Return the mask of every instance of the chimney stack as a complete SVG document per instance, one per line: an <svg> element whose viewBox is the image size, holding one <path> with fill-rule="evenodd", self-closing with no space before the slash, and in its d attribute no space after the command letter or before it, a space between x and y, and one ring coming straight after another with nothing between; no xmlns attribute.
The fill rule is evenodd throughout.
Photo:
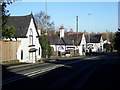
<svg viewBox="0 0 120 90"><path fill-rule="evenodd" d="M38 25L37 29L40 36L41 36L41 30L39 26Z"/></svg>
<svg viewBox="0 0 120 90"><path fill-rule="evenodd" d="M86 35L86 30L84 30L84 35Z"/></svg>
<svg viewBox="0 0 120 90"><path fill-rule="evenodd" d="M64 36L64 27L62 26L59 28L60 32L60 38L63 38Z"/></svg>

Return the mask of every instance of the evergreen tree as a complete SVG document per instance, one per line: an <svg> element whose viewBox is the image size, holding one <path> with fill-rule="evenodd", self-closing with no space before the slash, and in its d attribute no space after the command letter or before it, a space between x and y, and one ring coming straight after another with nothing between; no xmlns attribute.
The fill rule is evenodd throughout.
<svg viewBox="0 0 120 90"><path fill-rule="evenodd" d="M2 11L2 37L8 39L9 38L10 40L12 36L13 37L15 34L14 29L15 28L7 25L6 26L7 20L8 19L10 15L9 10L6 9L7 5L9 5L13 2L9 1L7 2L3 2L1 3Z"/></svg>
<svg viewBox="0 0 120 90"><path fill-rule="evenodd" d="M117 32L116 33L115 38L114 42L115 40L115 45L114 46L117 51L120 52L120 30L119 28Z"/></svg>
<svg viewBox="0 0 120 90"><path fill-rule="evenodd" d="M50 43L46 35L42 35L44 36L40 36L39 40L42 48L42 57L45 58L49 58L52 54L52 49L50 45Z"/></svg>

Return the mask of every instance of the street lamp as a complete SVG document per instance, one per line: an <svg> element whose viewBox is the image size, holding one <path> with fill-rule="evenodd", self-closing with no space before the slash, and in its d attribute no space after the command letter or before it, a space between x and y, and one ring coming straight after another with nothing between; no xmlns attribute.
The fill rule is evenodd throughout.
<svg viewBox="0 0 120 90"><path fill-rule="evenodd" d="M88 30L89 34L88 37L88 41L90 44L90 15L92 15L90 12L88 15L88 28L89 32Z"/></svg>

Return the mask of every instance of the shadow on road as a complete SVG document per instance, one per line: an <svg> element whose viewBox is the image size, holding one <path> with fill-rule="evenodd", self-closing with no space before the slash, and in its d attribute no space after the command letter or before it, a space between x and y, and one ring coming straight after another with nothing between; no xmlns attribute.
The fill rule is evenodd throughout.
<svg viewBox="0 0 120 90"><path fill-rule="evenodd" d="M107 63L103 65L101 65L101 67L95 72L94 73L87 81L83 88L85 89L90 88L97 88L101 89L105 88L110 89L115 89L115 90L119 89L120 90L120 61L119 63L115 62L117 63L111 62L113 63Z"/></svg>
<svg viewBox="0 0 120 90"><path fill-rule="evenodd" d="M114 88L112 89L120 88L119 86L120 82L120 60L119 62L118 57L113 57L116 55L112 54L111 55L107 55L103 56L97 60L85 60L81 62L73 64L67 65L63 67L57 68L53 70L35 76L29 77L22 75L21 76L26 78L7 84L3 85L3 89L1 90L18 89L26 89L24 88L32 89L39 88L39 89L43 88L47 88L52 84L59 80L60 79L64 77L66 77L76 70L78 69L79 71L82 67L82 66L90 64L88 63L99 62L107 62L105 63L100 65L100 66L91 76L83 86L82 88L84 89L88 88L90 89L97 88L95 89L103 88L101 89L110 88ZM3 81L6 78L19 75L19 74L12 72L10 72L4 65L3 67ZM50 62L46 62L46 63L63 64L67 61L65 60L56 60L58 61ZM63 87L67 88L71 87L72 83L74 84L74 80L73 80L69 83L71 84ZM76 81L79 81L81 77L79 77L83 74L81 74L77 77L74 78L78 80ZM61 81L61 82L57 84L59 85L61 84L65 81ZM71 61L70 59L69 61ZM79 86L79 83L78 84Z"/></svg>
<svg viewBox="0 0 120 90"><path fill-rule="evenodd" d="M6 68L8 67L4 65L2 65L2 90L9 90L11 88L25 88L20 85L23 85L23 82L25 84L23 81L22 84L19 82L20 80L17 81L16 79L21 78L21 77L26 79L27 80L32 80L30 78L24 75L15 73L16 72L12 72ZM11 81L14 81L12 84ZM15 77L17 78L12 78ZM10 79L11 78L13 79ZM9 84L9 82L10 82L10 83Z"/></svg>

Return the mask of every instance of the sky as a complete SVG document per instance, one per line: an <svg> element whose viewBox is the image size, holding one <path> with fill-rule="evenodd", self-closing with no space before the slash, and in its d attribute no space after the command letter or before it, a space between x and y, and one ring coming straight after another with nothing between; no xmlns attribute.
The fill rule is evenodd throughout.
<svg viewBox="0 0 120 90"><path fill-rule="evenodd" d="M62 25L69 31L70 28L73 28L74 31L76 31L76 16L78 16L79 23L78 24L79 28L79 32L83 32L85 30L89 32L96 32L94 33L101 32L105 32L106 30L110 32L116 32L116 31L118 27L118 2L48 2L47 5L48 12L47 13L50 17L51 15L51 21L54 21L56 29L57 29ZM46 3L44 2L13 2L12 4L7 7L7 8L10 12L11 16L22 16L30 14L32 12L34 14L39 13L41 11L45 12L46 9L45 8ZM92 15L87 15L90 13Z"/></svg>
<svg viewBox="0 0 120 90"><path fill-rule="evenodd" d="M118 4L118 17L119 15L118 20L118 27L120 30L120 1Z"/></svg>

